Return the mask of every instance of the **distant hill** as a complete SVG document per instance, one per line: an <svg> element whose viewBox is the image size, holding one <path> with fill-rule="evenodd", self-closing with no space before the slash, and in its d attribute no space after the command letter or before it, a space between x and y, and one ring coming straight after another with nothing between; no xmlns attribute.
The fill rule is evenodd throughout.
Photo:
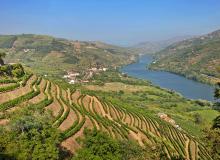
<svg viewBox="0 0 220 160"><path fill-rule="evenodd" d="M59 74L65 70L72 69L80 69L82 70L99 65L107 67L113 67L118 66L124 64L130 63L130 55L125 48L110 45L100 42L73 41L68 40L44 35L23 34L21 35L0 35L0 49L6 51L7 55L5 59L7 63L8 62L18 63L22 63L33 68L35 72L40 73L45 73Z"/></svg>
<svg viewBox="0 0 220 160"><path fill-rule="evenodd" d="M142 53L147 54L155 54L155 53L160 51L161 50L174 43L187 39L192 38L192 36L178 36L180 37L176 37L165 40L152 42L148 41L149 42L142 42L138 44L137 44L130 48L131 51L138 54Z"/></svg>
<svg viewBox="0 0 220 160"><path fill-rule="evenodd" d="M150 67L151 69L164 70L169 71L183 75L189 78L198 80L204 82L211 83L215 83L220 80L220 30L215 31L209 34L187 40L182 41L171 45L165 49L159 52L155 55L156 60Z"/></svg>

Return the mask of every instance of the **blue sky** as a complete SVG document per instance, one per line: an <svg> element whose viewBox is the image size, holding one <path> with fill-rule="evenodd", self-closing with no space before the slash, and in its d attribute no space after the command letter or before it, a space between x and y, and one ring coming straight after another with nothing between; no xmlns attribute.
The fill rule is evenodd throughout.
<svg viewBox="0 0 220 160"><path fill-rule="evenodd" d="M203 34L220 28L220 0L0 0L0 34L18 34L25 33L46 34L69 39L88 40L99 40L116 44L132 44L143 41L153 41L162 40L178 36Z"/></svg>

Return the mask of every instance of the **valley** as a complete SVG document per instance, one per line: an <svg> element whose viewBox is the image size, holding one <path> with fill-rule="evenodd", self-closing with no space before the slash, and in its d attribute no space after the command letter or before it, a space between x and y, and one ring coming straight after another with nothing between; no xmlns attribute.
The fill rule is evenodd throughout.
<svg viewBox="0 0 220 160"><path fill-rule="evenodd" d="M35 108L44 114L51 113L51 127L56 128L61 131L61 139L60 146L73 154L80 148L80 143L78 139L83 138L83 132L84 128L98 130L104 132L114 139L123 140L133 140L142 147L163 144L162 151L168 158L179 156L189 159L212 159L202 144L198 139L198 129L194 130L193 120L191 120L191 113L212 111L208 106L204 107L200 106L195 102L186 100L178 95L156 87L152 86L149 82L136 80L132 78L120 78L119 73L111 72L102 74L113 75L110 77L116 77L121 80L120 85L112 79L111 82L104 84L112 87L101 87L100 89L94 84L81 86L76 88L64 82L63 87L54 81L30 74L26 80L27 82L24 87L19 88L9 91L0 93L1 97L8 97L4 95L11 95L12 92L16 93L9 99L5 98L1 100L0 108L1 114L0 124L4 124L4 126L10 125L10 118L13 117L13 113L20 112L20 110ZM168 122L161 119L156 115L160 112L163 112L174 118L181 128L177 128ZM183 116L190 118L186 126L186 121L181 118ZM190 109L186 112L176 112L177 108L180 110ZM98 75L98 77L93 77L98 80L106 75ZM107 78L102 80L104 83L110 80ZM28 92L21 91L25 87ZM198 124L199 129L203 124ZM209 115L214 117L213 112ZM122 88L117 88L118 84ZM197 137L192 136L194 133ZM139 86L143 89L138 89ZM113 88L115 85L115 91ZM192 128L190 126L191 122Z"/></svg>
<svg viewBox="0 0 220 160"><path fill-rule="evenodd" d="M156 75L156 71L147 70L146 65L152 63L152 58L148 59L147 56L139 57L135 54L130 54L129 49L109 45L99 42L87 42L71 41L38 35L19 35L17 36L0 36L0 47L2 53L6 53L4 58L6 63L0 66L0 127L1 131L0 142L3 147L3 155L9 155L24 158L23 154L29 149L24 147L21 152L15 148L9 148L14 142L22 146L26 142L40 143L35 139L28 140L23 134L28 135L38 130L36 135L47 139L55 135L55 141L40 141L41 146L49 145L48 149L52 149L52 154L43 156L50 159L70 159L79 156L89 132L99 135L104 133L106 139L110 139L121 145L123 141L128 146L131 142L135 148L139 148L143 154L143 159L163 159L183 158L188 160L195 159L213 159L206 149L206 143L202 141L205 135L204 130L211 127L213 119L219 115L218 111L213 109L213 96L214 88L166 72ZM31 154L25 158L31 159L44 154ZM182 84L183 88L175 88L175 84ZM76 61L71 60L71 56L78 57ZM156 81L154 77L158 80L164 78L168 80ZM119 155L123 156L125 147ZM13 138L14 134L21 135ZM65 61L70 59L71 64ZM172 85L163 85L167 82ZM15 125L18 129L14 132ZM48 132L46 138L44 132ZM36 152L40 152L35 146Z"/></svg>
<svg viewBox="0 0 220 160"><path fill-rule="evenodd" d="M171 72L176 73L191 79L210 84L215 84L220 81L219 59L220 59L219 45L220 41L220 31L218 30L211 33L194 38L185 40L171 45L155 54L155 63L150 64L150 69L157 70L162 70Z"/></svg>
<svg viewBox="0 0 220 160"><path fill-rule="evenodd" d="M160 0L149 1L143 0L136 1L132 0L111 0L105 1L91 0L87 1L35 0L22 1L14 0L1 0L0 7L0 17L1 21L0 30L0 160L220 160L220 20L220 1L216 0L193 1L187 0L174 0L170 1Z"/></svg>

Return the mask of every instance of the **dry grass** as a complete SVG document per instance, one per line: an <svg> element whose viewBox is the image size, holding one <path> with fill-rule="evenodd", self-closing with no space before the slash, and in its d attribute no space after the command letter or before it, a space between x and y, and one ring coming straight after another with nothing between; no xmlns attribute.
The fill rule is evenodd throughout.
<svg viewBox="0 0 220 160"><path fill-rule="evenodd" d="M141 91L152 90L152 87L148 86L142 86L134 85L130 85L118 82L114 82L110 83L106 83L102 86L94 85L86 85L84 86L86 89L100 91L117 91L121 90L127 92L132 92ZM155 92L155 87L154 90Z"/></svg>

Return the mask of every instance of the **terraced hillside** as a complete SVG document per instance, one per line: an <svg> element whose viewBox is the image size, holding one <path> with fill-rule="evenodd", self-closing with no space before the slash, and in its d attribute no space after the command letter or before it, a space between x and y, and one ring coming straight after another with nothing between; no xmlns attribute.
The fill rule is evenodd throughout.
<svg viewBox="0 0 220 160"><path fill-rule="evenodd" d="M22 63L26 65L31 67L36 73L51 74L58 74L62 73L66 70L75 69L87 69L94 66L99 65L107 67L113 67L132 62L130 61L130 55L125 48L115 46L107 44L100 42L74 41L43 35L24 34L22 35L0 35L0 51L4 51L6 54L5 62L16 63ZM47 69L45 72L45 67Z"/></svg>
<svg viewBox="0 0 220 160"><path fill-rule="evenodd" d="M57 128L62 134L62 141L60 145L61 146L73 154L80 148L80 144L77 139L82 138L84 129L87 128L104 131L103 132L116 139L122 140L126 140L130 139L136 141L141 147L148 147L157 144L161 144L163 149L162 152L166 154L168 160L172 157L179 156L189 160L203 159L206 160L212 159L202 144L184 131L176 128L166 122L161 120L158 118L146 113L140 112L134 109L121 106L94 95L84 94L79 90L72 91L69 89L63 89L57 84L46 79L31 74L26 76L21 83L19 82L1 81L1 88L12 86L18 83L23 85L12 87L13 89L2 91L0 93L0 108L1 114L0 125L7 126L7 124L10 120L7 115L17 111L27 103L51 112L51 116L53 116L53 123L52 127Z"/></svg>
<svg viewBox="0 0 220 160"><path fill-rule="evenodd" d="M220 70L219 66L220 62L220 49L219 45L220 41L220 30L199 37L186 40L171 45L156 54L156 61L150 65L151 69L168 71L183 75L189 78L208 83L214 84L220 81Z"/></svg>

